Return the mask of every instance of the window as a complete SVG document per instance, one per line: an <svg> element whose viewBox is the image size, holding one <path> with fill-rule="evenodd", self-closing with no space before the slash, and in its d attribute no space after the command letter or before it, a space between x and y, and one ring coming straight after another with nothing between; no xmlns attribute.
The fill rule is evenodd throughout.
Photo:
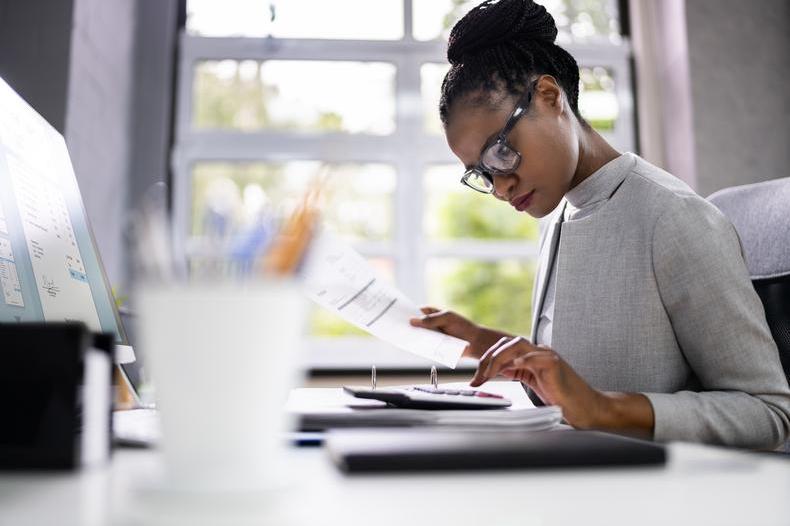
<svg viewBox="0 0 790 526"><path fill-rule="evenodd" d="M270 207L291 204L316 173L328 174L326 221L412 299L451 308L479 322L525 335L530 331L531 290L536 265L538 222L487 196L466 190L457 183L463 169L446 146L438 116L439 87L448 67L445 59L447 34L454 23L478 2L461 0L261 0L187 0L187 24L181 40L176 137L173 159L176 240L181 251L195 250L218 229L242 227ZM545 0L560 29L559 41L580 63L580 111L617 149L634 150L634 131L628 43L620 34L615 0ZM386 347L317 307L312 315L310 361L314 367L344 368L424 365L424 361Z"/></svg>
<svg viewBox="0 0 790 526"><path fill-rule="evenodd" d="M193 87L192 128L199 130L255 131L260 130L306 132L334 132L391 135L395 128L395 67L390 63L372 62L294 60L241 60L201 61L196 65Z"/></svg>

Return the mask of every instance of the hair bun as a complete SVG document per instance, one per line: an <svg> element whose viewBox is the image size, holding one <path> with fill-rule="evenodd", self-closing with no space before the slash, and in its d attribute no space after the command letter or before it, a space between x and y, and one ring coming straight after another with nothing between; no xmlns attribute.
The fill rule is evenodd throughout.
<svg viewBox="0 0 790 526"><path fill-rule="evenodd" d="M449 62L453 65L465 62L469 57L507 42L520 42L537 41L551 44L555 41L558 31L553 18L543 6L530 0L486 0L467 13L453 28L450 33L447 54Z"/></svg>

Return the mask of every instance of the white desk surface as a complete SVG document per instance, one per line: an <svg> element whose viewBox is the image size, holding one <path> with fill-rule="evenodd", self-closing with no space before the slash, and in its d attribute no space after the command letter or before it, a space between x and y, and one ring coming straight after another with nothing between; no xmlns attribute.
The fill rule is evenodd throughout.
<svg viewBox="0 0 790 526"><path fill-rule="evenodd" d="M597 469L587 470L348 476L341 474L329 462L322 448L293 448L287 453L293 480L282 488L262 496L213 499L140 491L161 479L161 457L156 450L117 450L109 466L73 474L0 474L0 525L38 525L173 524L194 526L203 524L344 525L480 525L484 526L573 524L630 525L790 525L790 460L689 444L671 444L668 465L661 468Z"/></svg>

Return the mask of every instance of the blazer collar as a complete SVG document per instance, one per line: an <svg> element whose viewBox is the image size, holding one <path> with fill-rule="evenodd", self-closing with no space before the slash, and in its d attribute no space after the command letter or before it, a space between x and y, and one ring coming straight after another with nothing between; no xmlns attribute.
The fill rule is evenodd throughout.
<svg viewBox="0 0 790 526"><path fill-rule="evenodd" d="M625 153L605 164L567 193L565 197L570 205L575 209L583 209L594 205L611 197L615 190L622 182L635 163L635 157L630 153Z"/></svg>
<svg viewBox="0 0 790 526"><path fill-rule="evenodd" d="M544 238L540 246L539 257L539 264L533 288L532 305L532 317L531 340L534 344L537 336L537 325L544 302L548 280L558 249L559 237L567 202L564 198L560 203L552 216Z"/></svg>
<svg viewBox="0 0 790 526"><path fill-rule="evenodd" d="M554 265L554 260L558 257L560 233L567 207L570 213L593 208L603 201L608 200L620 185L636 163L636 157L630 153L625 153L604 165L567 193L552 216L545 236L540 245L538 270L533 288L531 341L535 341L537 334L537 325L543 306L550 273Z"/></svg>

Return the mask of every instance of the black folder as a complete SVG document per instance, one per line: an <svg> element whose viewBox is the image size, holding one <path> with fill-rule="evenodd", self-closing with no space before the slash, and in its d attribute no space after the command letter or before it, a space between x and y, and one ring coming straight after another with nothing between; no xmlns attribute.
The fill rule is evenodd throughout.
<svg viewBox="0 0 790 526"><path fill-rule="evenodd" d="M329 455L339 468L347 473L402 471L449 470L540 469L555 468L650 465L660 465L666 462L665 447L659 444L596 431L560 430L530 432L508 431L402 429L384 430L338 430L329 432L326 444Z"/></svg>

